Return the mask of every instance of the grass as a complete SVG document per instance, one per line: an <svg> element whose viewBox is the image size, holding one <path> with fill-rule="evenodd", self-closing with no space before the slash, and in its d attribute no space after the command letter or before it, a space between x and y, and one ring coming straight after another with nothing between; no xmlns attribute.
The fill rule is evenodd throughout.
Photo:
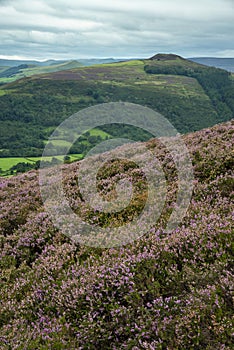
<svg viewBox="0 0 234 350"><path fill-rule="evenodd" d="M27 163L32 163L35 161L31 161L26 158L20 157L16 157L12 158L1 158L0 161L0 168L4 171L8 171L12 166L17 165L17 164L22 162Z"/></svg>
<svg viewBox="0 0 234 350"><path fill-rule="evenodd" d="M0 96L2 96L6 94L6 91L1 89L0 90Z"/></svg>
<svg viewBox="0 0 234 350"><path fill-rule="evenodd" d="M75 161L77 161L83 158L83 154L73 154L69 155L69 156L72 162Z"/></svg>
<svg viewBox="0 0 234 350"><path fill-rule="evenodd" d="M72 144L68 141L59 139L58 140L54 140L50 141L52 140L45 141L45 144L50 143L54 146L57 147L70 147L71 145Z"/></svg>
<svg viewBox="0 0 234 350"><path fill-rule="evenodd" d="M7 66L0 66L0 73L4 71L10 67Z"/></svg>
<svg viewBox="0 0 234 350"><path fill-rule="evenodd" d="M71 142L67 141L63 139L54 139L45 141L44 140L45 144L50 143L54 146L57 147L69 147L69 149L72 145ZM99 136L104 140L111 137L111 135L104 131L97 129L92 129L88 131L90 136ZM83 144L89 145L89 142L87 141L82 141Z"/></svg>
<svg viewBox="0 0 234 350"><path fill-rule="evenodd" d="M10 168L18 164L19 163L31 163L29 164L35 163L42 160L45 161L51 161L53 157L54 158L63 161L64 157L63 155L58 155L60 156L52 157L54 156L42 157L31 157L27 158L22 157L2 158L0 158L0 169L5 172L6 171L10 170ZM71 154L73 155L69 155L72 162L73 161L80 160L83 156L83 154Z"/></svg>
<svg viewBox="0 0 234 350"><path fill-rule="evenodd" d="M103 64L102 63L102 67L118 67L129 66L133 67L134 66L139 68L140 67L144 68L144 62L140 60L130 60L132 61L127 61L111 63ZM93 67L95 67L94 65Z"/></svg>
<svg viewBox="0 0 234 350"><path fill-rule="evenodd" d="M12 82L18 80L22 78L29 77L35 75L50 73L63 70L69 69L73 69L81 66L80 62L74 61L70 61L72 62L68 62L60 64L48 66L43 66L28 68L23 69L18 72L12 76L10 77L4 77L0 78L0 82L3 83L7 83Z"/></svg>
<svg viewBox="0 0 234 350"><path fill-rule="evenodd" d="M14 80L18 80L13 77L10 78L0 78L0 83L10 83L16 81Z"/></svg>
<svg viewBox="0 0 234 350"><path fill-rule="evenodd" d="M38 157L34 157L26 158L24 159L28 159L32 161L33 162L35 162L39 160L39 161L43 160L44 161L51 161L53 157L54 158L55 158L59 160L63 161L64 157L63 155L57 155L59 156L54 156ZM83 157L83 154L71 154L73 155L69 155L72 161L79 160Z"/></svg>
<svg viewBox="0 0 234 350"><path fill-rule="evenodd" d="M107 138L105 137L108 137L112 136L104 131L97 129L91 129L89 132L91 136L99 136L103 139Z"/></svg>

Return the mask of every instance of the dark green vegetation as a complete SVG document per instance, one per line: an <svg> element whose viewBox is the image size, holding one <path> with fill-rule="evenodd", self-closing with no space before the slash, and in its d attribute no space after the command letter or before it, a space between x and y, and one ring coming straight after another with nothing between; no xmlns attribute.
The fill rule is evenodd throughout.
<svg viewBox="0 0 234 350"><path fill-rule="evenodd" d="M223 70L204 66L181 58L175 55L156 55L153 59L123 62L86 67L39 75L3 85L0 90L0 157L23 157L40 156L51 133L61 122L72 114L87 107L112 101L126 101L131 102L149 107L163 114L182 133L199 130L231 119L234 113L234 82L229 73ZM113 125L103 127L94 135L86 134L72 147L71 152L83 155L95 144L106 138L120 136L143 141L152 136L128 126L117 127ZM51 147L51 155L64 154L63 140L57 140L57 144Z"/></svg>
<svg viewBox="0 0 234 350"><path fill-rule="evenodd" d="M144 67L145 71L150 74L158 74L179 75L195 78L203 88L206 93L210 99L213 106L219 115L221 115L225 118L229 119L233 117L234 113L234 86L233 82L231 78L231 73L224 70L212 67L200 66L192 66L188 64L189 61L182 60L178 63L178 59L173 61L173 64L167 65L158 63L158 61L164 62L162 55L157 55L152 59L152 63L150 63Z"/></svg>
<svg viewBox="0 0 234 350"><path fill-rule="evenodd" d="M8 78L13 76L17 74L21 71L25 69L31 68L30 67L30 66L26 64L21 64L23 65L20 65L16 67L11 67L1 71L0 74L0 78Z"/></svg>

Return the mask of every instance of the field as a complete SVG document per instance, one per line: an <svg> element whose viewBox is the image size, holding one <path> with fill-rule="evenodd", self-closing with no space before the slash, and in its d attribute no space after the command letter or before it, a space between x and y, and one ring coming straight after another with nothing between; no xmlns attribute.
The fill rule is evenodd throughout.
<svg viewBox="0 0 234 350"><path fill-rule="evenodd" d="M4 173L6 173L14 166L20 163L27 163L34 164L39 161L46 161L51 162L53 158L62 161L64 160L64 156L60 155L62 156L58 156L54 157L53 156L43 157L31 157L27 158L21 157L1 158L0 159L0 168L2 172L2 174L0 171L0 176L4 176ZM69 155L70 159L71 162L79 160L84 156L81 154L71 154L73 155Z"/></svg>
<svg viewBox="0 0 234 350"><path fill-rule="evenodd" d="M0 158L0 170L1 168L3 172L7 171L13 166L21 162L26 162L33 163L34 161L26 158L20 157L13 157L11 158Z"/></svg>
<svg viewBox="0 0 234 350"><path fill-rule="evenodd" d="M64 160L64 155L55 155L57 156L39 157L14 157L0 158L0 168L1 170L0 175L8 175L9 170L14 166L20 163L27 163L34 164L39 161L46 161L51 162L53 158L62 161ZM108 139L112 136L111 135L104 131L97 129L91 129L89 132L89 136L101 137L99 138L102 140ZM53 137L53 139L50 143L57 149L61 147L66 147L71 145L68 141L59 139L54 139ZM79 160L85 155L78 153L80 154L69 154L69 160L72 162L78 160ZM90 146L88 139L87 140L81 141L80 144L82 144L88 147ZM53 131L50 129L48 129L48 131ZM45 144L49 142L47 141L45 141Z"/></svg>

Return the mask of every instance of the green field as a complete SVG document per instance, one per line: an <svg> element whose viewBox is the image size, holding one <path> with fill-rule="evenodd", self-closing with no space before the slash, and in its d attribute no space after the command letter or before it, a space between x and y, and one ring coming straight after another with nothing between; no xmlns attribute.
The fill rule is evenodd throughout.
<svg viewBox="0 0 234 350"><path fill-rule="evenodd" d="M59 146L69 147L71 145L70 142L69 142L65 140L60 140L62 139L54 140L54 139L51 141L52 140L45 141L45 144L50 142L51 143L53 144L52 145L56 147Z"/></svg>
<svg viewBox="0 0 234 350"><path fill-rule="evenodd" d="M4 170L2 171L7 171L13 166L19 163L24 162L32 163L34 162L27 159L28 158L17 157L14 157L10 158L0 158L0 169Z"/></svg>
<svg viewBox="0 0 234 350"><path fill-rule="evenodd" d="M6 92L2 89L0 89L0 96L2 96L6 94Z"/></svg>
<svg viewBox="0 0 234 350"><path fill-rule="evenodd" d="M97 129L91 129L89 132L91 136L99 136L103 139L105 139L107 136L109 139L110 135L111 134L109 134L104 131Z"/></svg>
<svg viewBox="0 0 234 350"><path fill-rule="evenodd" d="M63 161L64 157L65 156L60 155L55 157L50 156L46 157L30 157L28 158L20 157L0 158L0 170L1 168L2 172L6 172L10 170L11 168L12 167L20 163L28 163L32 164L37 162L38 161L47 161L51 162L53 158ZM83 158L83 155L81 154L71 154L73 155L69 155L70 159L70 161L77 161Z"/></svg>
<svg viewBox="0 0 234 350"><path fill-rule="evenodd" d="M39 161L46 161L50 162L56 159L60 161L64 161L64 155L59 155L57 156L35 157L12 157L0 158L0 176L8 176L10 172L10 169L20 163L25 163L34 164ZM97 137L98 136L103 140L111 137L111 135L106 132L102 130L96 129L91 129L84 135L87 135L87 139L80 142L87 147L91 146L88 140L88 137L93 136ZM43 141L46 143L51 143L55 147L70 147L71 143L65 140L59 139L52 139L54 140ZM77 154L69 154L69 162L73 162L81 159L85 156L81 153ZM48 128L48 131L52 132L52 129Z"/></svg>

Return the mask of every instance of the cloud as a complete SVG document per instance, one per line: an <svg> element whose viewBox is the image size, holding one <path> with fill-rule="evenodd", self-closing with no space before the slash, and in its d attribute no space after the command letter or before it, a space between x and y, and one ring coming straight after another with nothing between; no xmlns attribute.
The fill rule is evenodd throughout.
<svg viewBox="0 0 234 350"><path fill-rule="evenodd" d="M40 59L51 58L107 57L147 57L158 52L173 52L186 56L225 56L229 53L233 54L234 13L232 0L198 0L191 2L184 0L144 0L127 1L123 0L114 1L100 0L72 0L68 2L64 0L13 0L8 1L0 0L1 32L0 55L13 56L17 55Z"/></svg>

